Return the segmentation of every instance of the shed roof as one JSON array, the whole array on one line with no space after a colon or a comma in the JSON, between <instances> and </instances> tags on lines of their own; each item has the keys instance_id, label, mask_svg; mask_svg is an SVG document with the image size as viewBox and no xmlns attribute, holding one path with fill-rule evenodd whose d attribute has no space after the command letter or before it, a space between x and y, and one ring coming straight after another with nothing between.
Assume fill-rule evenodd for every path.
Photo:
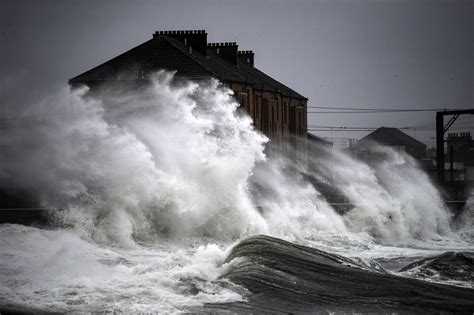
<instances>
[{"instance_id":1,"label":"shed roof","mask_svg":"<svg viewBox=\"0 0 474 315\"><path fill-rule=\"evenodd\" d=\"M397 128L393 128L381 127L359 140L359 143L365 143L370 141L374 141L381 144L389 146L398 146L402 145L414 147L422 147L426 148L425 144L404 133Z\"/></svg>"}]
</instances>

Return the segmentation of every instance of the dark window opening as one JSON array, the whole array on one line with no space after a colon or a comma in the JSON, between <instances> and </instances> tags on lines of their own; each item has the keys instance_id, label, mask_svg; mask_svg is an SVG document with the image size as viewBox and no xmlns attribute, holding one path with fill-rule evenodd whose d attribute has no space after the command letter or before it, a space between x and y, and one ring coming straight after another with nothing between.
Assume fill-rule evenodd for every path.
<instances>
[{"instance_id":1,"label":"dark window opening","mask_svg":"<svg viewBox=\"0 0 474 315\"><path fill-rule=\"evenodd\" d=\"M299 135L301 136L303 135L302 128L302 116L300 111L298 114L298 121L299 127L298 125Z\"/></svg>"},{"instance_id":2,"label":"dark window opening","mask_svg":"<svg viewBox=\"0 0 474 315\"><path fill-rule=\"evenodd\" d=\"M237 95L237 101L239 104L238 110L241 111L246 109L247 94L245 93L239 92Z\"/></svg>"},{"instance_id":3,"label":"dark window opening","mask_svg":"<svg viewBox=\"0 0 474 315\"><path fill-rule=\"evenodd\" d=\"M276 116L277 114L277 121L280 121L280 109L278 105L279 103L277 99L276 112L277 112Z\"/></svg>"}]
</instances>

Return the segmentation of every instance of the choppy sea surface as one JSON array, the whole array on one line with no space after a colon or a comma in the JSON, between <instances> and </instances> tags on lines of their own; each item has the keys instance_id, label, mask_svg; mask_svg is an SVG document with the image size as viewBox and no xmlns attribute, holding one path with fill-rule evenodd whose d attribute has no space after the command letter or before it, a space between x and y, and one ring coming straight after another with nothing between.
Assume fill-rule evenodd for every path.
<instances>
[{"instance_id":1,"label":"choppy sea surface","mask_svg":"<svg viewBox=\"0 0 474 315\"><path fill-rule=\"evenodd\" d=\"M305 144L309 153L301 160L291 158L275 149L268 155L268 139L253 128L251 120L239 111L230 91L215 81L174 85L171 73L157 73L148 89L111 94L104 90L100 101L81 90L72 92L65 88L17 113L17 121L0 136L3 147L11 148L0 164L0 183L28 190L41 206L51 210L48 224L33 226L0 224L0 311L165 313L188 312L289 313L332 312L473 313L474 243L472 224L474 198L469 199L460 216L454 218L436 187L413 159L407 155L374 145L374 161L361 160L347 153ZM331 198L336 194L352 206L343 211L333 208Z\"/></svg>"}]
</instances>

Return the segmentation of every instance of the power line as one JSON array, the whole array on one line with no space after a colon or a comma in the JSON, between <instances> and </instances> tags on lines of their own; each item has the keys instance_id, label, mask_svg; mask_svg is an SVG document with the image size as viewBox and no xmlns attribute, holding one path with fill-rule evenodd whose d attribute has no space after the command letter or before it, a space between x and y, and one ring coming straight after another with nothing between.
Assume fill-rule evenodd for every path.
<instances>
[{"instance_id":1,"label":"power line","mask_svg":"<svg viewBox=\"0 0 474 315\"><path fill-rule=\"evenodd\" d=\"M411 110L377 110L367 111L369 110L363 111L348 111L350 110L344 111L309 111L306 113L311 114L363 114L384 113L393 113L414 112L438 112L435 110L427 110L417 109L413 109Z\"/></svg>"},{"instance_id":2,"label":"power line","mask_svg":"<svg viewBox=\"0 0 474 315\"><path fill-rule=\"evenodd\" d=\"M455 110L457 109L437 108L431 108L427 109L419 108L411 109L389 108L359 108L337 107L332 107L312 106L308 106L308 108L321 109L323 110L318 110L308 111L308 114L358 114L381 113L392 113L415 112L435 112L451 110Z\"/></svg>"},{"instance_id":3,"label":"power line","mask_svg":"<svg viewBox=\"0 0 474 315\"><path fill-rule=\"evenodd\" d=\"M329 129L327 130L334 129L349 129L353 130L362 129L377 129L381 127L370 127L372 126L364 127L360 127L340 126L324 126L314 125L310 125L308 126L312 128L325 129ZM421 130L419 131L427 130L434 130L435 126L431 127L387 127L390 128L394 128L404 130ZM465 126L453 127L458 130L474 128L474 124L469 126Z\"/></svg>"},{"instance_id":4,"label":"power line","mask_svg":"<svg viewBox=\"0 0 474 315\"><path fill-rule=\"evenodd\" d=\"M425 108L411 109L389 108L360 108L354 107L356 108L344 107L335 107L313 106L309 105L306 107L310 108L323 109L331 110L335 110L362 111L391 111L389 112L396 111L441 111L454 110L458 110L460 109L440 108Z\"/></svg>"},{"instance_id":5,"label":"power line","mask_svg":"<svg viewBox=\"0 0 474 315\"><path fill-rule=\"evenodd\" d=\"M332 129L336 128L343 129L376 129L381 127L367 126L332 126L312 124L308 124L309 127L322 128ZM397 127L392 127L390 128L405 129L414 129L418 130L435 129L436 122L429 123L422 123L418 124L409 126ZM474 121L468 121L460 122L458 121L469 119L474 119L474 116L468 116L466 117L461 117L454 123L454 127L461 125L472 124ZM474 128L474 126L463 126L462 128Z\"/></svg>"},{"instance_id":6,"label":"power line","mask_svg":"<svg viewBox=\"0 0 474 315\"><path fill-rule=\"evenodd\" d=\"M330 132L361 132L374 131L378 129L379 128L370 128L352 129L346 128L342 129L338 128L327 129L317 128L310 127L309 129L308 127L308 131ZM450 128L450 130L459 131L463 131L467 129L468 128ZM411 129L409 130L424 131L430 131L435 129L425 129L421 130L417 129ZM470 128L474 129L474 125ZM396 128L399 129L401 128Z\"/></svg>"},{"instance_id":7,"label":"power line","mask_svg":"<svg viewBox=\"0 0 474 315\"><path fill-rule=\"evenodd\" d=\"M353 129L355 130L347 129L324 129L312 128L308 128L309 131L315 131L334 132L332 131L339 132L348 132L346 131L355 132L361 132L372 131L376 130L376 128L372 129Z\"/></svg>"},{"instance_id":8,"label":"power line","mask_svg":"<svg viewBox=\"0 0 474 315\"><path fill-rule=\"evenodd\" d=\"M330 126L312 125L308 125L309 129L317 129L320 131L332 131L336 130L343 131L356 131L360 130L365 131L375 130L381 127L377 127L368 126L364 127L342 126ZM415 126L409 126L405 127L389 127L394 128L402 130L410 130L425 131L434 130L437 128L434 126L427 126L423 127ZM449 128L452 130L462 130L474 128L474 124L469 126L461 126ZM466 123L471 123L470 121Z\"/></svg>"}]
</instances>

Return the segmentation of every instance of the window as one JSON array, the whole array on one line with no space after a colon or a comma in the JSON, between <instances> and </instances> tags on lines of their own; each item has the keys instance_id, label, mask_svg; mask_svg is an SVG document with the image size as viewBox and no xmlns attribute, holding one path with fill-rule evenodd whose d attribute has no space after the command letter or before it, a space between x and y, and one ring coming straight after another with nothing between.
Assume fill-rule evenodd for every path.
<instances>
[{"instance_id":1,"label":"window","mask_svg":"<svg viewBox=\"0 0 474 315\"><path fill-rule=\"evenodd\" d=\"M247 94L242 92L238 92L237 97L237 102L238 102L240 106L237 108L240 110L242 110L246 108Z\"/></svg>"},{"instance_id":2,"label":"window","mask_svg":"<svg viewBox=\"0 0 474 315\"><path fill-rule=\"evenodd\" d=\"M254 92L254 99L253 106L254 114L253 116L255 120L257 117L257 96Z\"/></svg>"},{"instance_id":3,"label":"window","mask_svg":"<svg viewBox=\"0 0 474 315\"><path fill-rule=\"evenodd\" d=\"M280 109L278 105L279 104L278 99L277 97L276 107L277 117L277 121L281 120L280 119Z\"/></svg>"},{"instance_id":4,"label":"window","mask_svg":"<svg viewBox=\"0 0 474 315\"><path fill-rule=\"evenodd\" d=\"M271 132L273 136L274 131L275 121L274 123L275 119L274 110L274 106L271 106Z\"/></svg>"},{"instance_id":5,"label":"window","mask_svg":"<svg viewBox=\"0 0 474 315\"><path fill-rule=\"evenodd\" d=\"M298 125L299 123L298 127L299 133L302 137L303 134L302 129L302 116L300 111L298 114Z\"/></svg>"},{"instance_id":6,"label":"window","mask_svg":"<svg viewBox=\"0 0 474 315\"><path fill-rule=\"evenodd\" d=\"M260 113L261 109L260 105L261 101L261 96L259 96L261 95L257 96L257 101L256 106L257 104L256 108L257 106L256 111L257 109L256 117L259 118L260 118Z\"/></svg>"},{"instance_id":7,"label":"window","mask_svg":"<svg viewBox=\"0 0 474 315\"><path fill-rule=\"evenodd\" d=\"M246 108L249 114L250 114L251 111L250 106L250 91L249 89L245 90L247 91L247 99Z\"/></svg>"}]
</instances>

